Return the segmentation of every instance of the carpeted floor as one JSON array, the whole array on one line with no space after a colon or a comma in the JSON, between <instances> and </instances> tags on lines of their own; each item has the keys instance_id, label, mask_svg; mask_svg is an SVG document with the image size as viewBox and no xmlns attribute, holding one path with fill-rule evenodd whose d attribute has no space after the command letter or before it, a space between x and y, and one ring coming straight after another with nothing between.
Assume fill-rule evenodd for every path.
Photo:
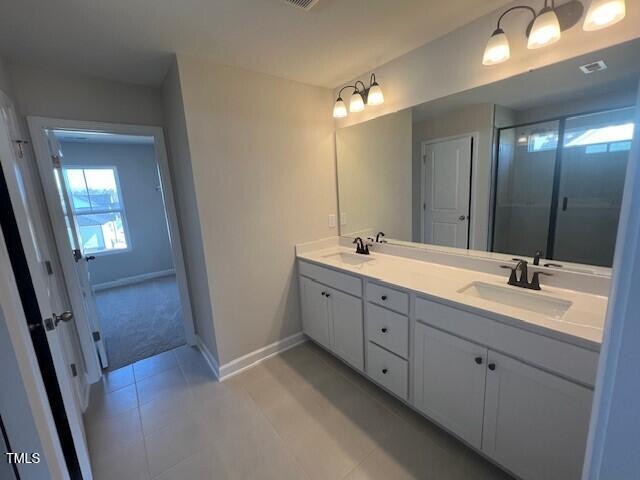
<instances>
[{"instance_id":1,"label":"carpeted floor","mask_svg":"<svg viewBox=\"0 0 640 480\"><path fill-rule=\"evenodd\" d=\"M95 296L100 318L100 323L109 362L109 370L113 370L140 360L177 347L186 343L183 325L181 308L175 276L167 276L131 285L96 292Z\"/></svg>"}]
</instances>

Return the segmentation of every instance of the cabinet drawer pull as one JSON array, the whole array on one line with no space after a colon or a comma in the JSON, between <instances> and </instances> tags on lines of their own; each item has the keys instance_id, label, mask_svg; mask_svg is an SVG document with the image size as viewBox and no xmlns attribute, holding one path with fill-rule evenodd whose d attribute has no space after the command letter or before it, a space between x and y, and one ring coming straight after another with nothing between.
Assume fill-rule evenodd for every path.
<instances>
[{"instance_id":1,"label":"cabinet drawer pull","mask_svg":"<svg viewBox=\"0 0 640 480\"><path fill-rule=\"evenodd\" d=\"M482 364L482 357L475 357L475 363L479 365Z\"/></svg>"},{"instance_id":2,"label":"cabinet drawer pull","mask_svg":"<svg viewBox=\"0 0 640 480\"><path fill-rule=\"evenodd\" d=\"M386 333L388 332L388 328L387 327L383 327L382 329L381 327L381 331L382 333Z\"/></svg>"},{"instance_id":3,"label":"cabinet drawer pull","mask_svg":"<svg viewBox=\"0 0 640 480\"><path fill-rule=\"evenodd\" d=\"M330 294L327 292L325 295L327 298L330 297Z\"/></svg>"},{"instance_id":4,"label":"cabinet drawer pull","mask_svg":"<svg viewBox=\"0 0 640 480\"><path fill-rule=\"evenodd\" d=\"M381 298L382 301L386 301L387 299L387 295L382 295Z\"/></svg>"},{"instance_id":5,"label":"cabinet drawer pull","mask_svg":"<svg viewBox=\"0 0 640 480\"><path fill-rule=\"evenodd\" d=\"M322 293L321 291L321 295L324 296L326 295L326 292L323 291Z\"/></svg>"},{"instance_id":6,"label":"cabinet drawer pull","mask_svg":"<svg viewBox=\"0 0 640 480\"><path fill-rule=\"evenodd\" d=\"M492 363L488 364L488 366L489 370L494 371L496 367L495 363Z\"/></svg>"},{"instance_id":7,"label":"cabinet drawer pull","mask_svg":"<svg viewBox=\"0 0 640 480\"><path fill-rule=\"evenodd\" d=\"M382 373L386 375L388 373L388 369L387 368L383 368L382 371Z\"/></svg>"}]
</instances>

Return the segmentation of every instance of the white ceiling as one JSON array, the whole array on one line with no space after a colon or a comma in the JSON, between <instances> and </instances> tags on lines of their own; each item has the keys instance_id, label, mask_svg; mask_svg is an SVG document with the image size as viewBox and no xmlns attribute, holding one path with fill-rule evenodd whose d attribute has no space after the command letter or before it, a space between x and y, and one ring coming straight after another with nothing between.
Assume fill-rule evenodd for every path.
<instances>
[{"instance_id":1,"label":"white ceiling","mask_svg":"<svg viewBox=\"0 0 640 480\"><path fill-rule=\"evenodd\" d=\"M118 81L155 86L160 84L175 52L197 55L216 61L307 83L333 88L347 81L504 5L507 0L320 0L308 13L279 0L3 0L0 9L0 54L12 61L54 67Z\"/></svg>"}]
</instances>

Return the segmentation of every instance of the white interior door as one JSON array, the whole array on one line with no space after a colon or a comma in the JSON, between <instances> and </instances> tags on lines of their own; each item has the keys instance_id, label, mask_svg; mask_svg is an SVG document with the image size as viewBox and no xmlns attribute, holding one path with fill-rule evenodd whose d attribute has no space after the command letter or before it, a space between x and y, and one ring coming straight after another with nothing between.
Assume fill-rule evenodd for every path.
<instances>
[{"instance_id":1,"label":"white interior door","mask_svg":"<svg viewBox=\"0 0 640 480\"><path fill-rule=\"evenodd\" d=\"M101 368L109 366L99 326L99 319L90 282L86 259L82 252L76 225L70 205L68 192L62 172L61 153L53 133L46 129L32 129L31 133L36 153L37 161L48 210L64 276L86 364L89 383L97 382L101 376Z\"/></svg>"},{"instance_id":2,"label":"white interior door","mask_svg":"<svg viewBox=\"0 0 640 480\"><path fill-rule=\"evenodd\" d=\"M425 144L423 155L423 243L468 249L472 146L472 136L455 139Z\"/></svg>"},{"instance_id":3,"label":"white interior door","mask_svg":"<svg viewBox=\"0 0 640 480\"><path fill-rule=\"evenodd\" d=\"M6 98L0 96L0 160L5 177L24 250L44 327L74 444L83 477L92 478L82 419L82 408L76 393L70 359L73 354L66 348L65 335L66 322L56 322L56 314L64 313L53 309L57 307L47 278L48 274L45 267L46 258L42 256L43 246L37 234L39 230L38 215L34 214L35 208L32 207L33 197L28 196L28 186L24 180L24 166L17 157L23 157L21 143L18 150L14 149L16 140L10 132L18 132L17 123L10 104Z\"/></svg>"}]
</instances>

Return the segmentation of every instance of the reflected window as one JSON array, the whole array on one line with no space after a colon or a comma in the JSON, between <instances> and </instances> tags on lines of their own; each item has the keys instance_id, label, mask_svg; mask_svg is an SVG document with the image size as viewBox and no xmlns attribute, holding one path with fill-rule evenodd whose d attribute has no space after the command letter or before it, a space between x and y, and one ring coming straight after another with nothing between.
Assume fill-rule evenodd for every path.
<instances>
[{"instance_id":1,"label":"reflected window","mask_svg":"<svg viewBox=\"0 0 640 480\"><path fill-rule=\"evenodd\" d=\"M116 167L101 167L99 168L67 168L63 170L73 214L78 231L83 255L109 252L128 249L130 247L123 204Z\"/></svg>"}]
</instances>

